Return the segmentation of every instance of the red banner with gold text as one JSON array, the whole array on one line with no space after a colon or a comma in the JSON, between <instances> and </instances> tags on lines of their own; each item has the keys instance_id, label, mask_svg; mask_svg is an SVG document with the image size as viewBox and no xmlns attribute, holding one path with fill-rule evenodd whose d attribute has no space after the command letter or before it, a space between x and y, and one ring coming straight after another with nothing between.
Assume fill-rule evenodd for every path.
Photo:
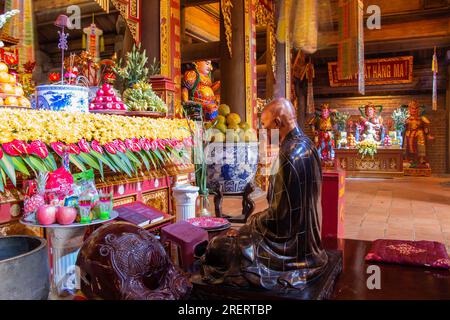
<instances>
[{"instance_id":1,"label":"red banner with gold text","mask_svg":"<svg viewBox=\"0 0 450 320\"><path fill-rule=\"evenodd\" d=\"M375 85L396 84L411 83L413 79L413 56L402 56L402 57L375 59L367 59L365 62L365 77L366 85ZM356 74L344 79L338 77L338 67L337 62L330 62L328 65L328 70L330 85L331 87L352 86L358 86L358 78Z\"/></svg>"}]
</instances>

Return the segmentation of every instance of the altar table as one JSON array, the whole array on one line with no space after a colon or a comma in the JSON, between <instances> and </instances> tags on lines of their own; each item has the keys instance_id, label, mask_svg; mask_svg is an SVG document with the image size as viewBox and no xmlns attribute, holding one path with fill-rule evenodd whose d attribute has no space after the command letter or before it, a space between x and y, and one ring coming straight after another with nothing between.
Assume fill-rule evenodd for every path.
<instances>
[{"instance_id":1,"label":"altar table","mask_svg":"<svg viewBox=\"0 0 450 320\"><path fill-rule=\"evenodd\" d=\"M374 157L367 156L362 159L357 149L353 148L335 149L335 161L336 167L345 170L347 177L383 177L381 178L402 176L404 175L403 164L403 154L404 150L400 148L388 147L379 147Z\"/></svg>"}]
</instances>

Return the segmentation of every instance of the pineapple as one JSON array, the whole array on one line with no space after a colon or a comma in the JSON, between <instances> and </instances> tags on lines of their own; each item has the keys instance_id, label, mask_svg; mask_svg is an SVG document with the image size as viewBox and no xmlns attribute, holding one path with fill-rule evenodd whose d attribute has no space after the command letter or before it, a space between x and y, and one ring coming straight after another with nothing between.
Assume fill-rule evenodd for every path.
<instances>
[{"instance_id":1,"label":"pineapple","mask_svg":"<svg viewBox=\"0 0 450 320\"><path fill-rule=\"evenodd\" d=\"M24 209L24 220L30 222L35 222L36 220L35 215L37 210L40 206L45 205L44 192L45 194L45 188L48 178L48 172L39 172L35 180L37 185L37 190L35 194L25 200Z\"/></svg>"}]
</instances>

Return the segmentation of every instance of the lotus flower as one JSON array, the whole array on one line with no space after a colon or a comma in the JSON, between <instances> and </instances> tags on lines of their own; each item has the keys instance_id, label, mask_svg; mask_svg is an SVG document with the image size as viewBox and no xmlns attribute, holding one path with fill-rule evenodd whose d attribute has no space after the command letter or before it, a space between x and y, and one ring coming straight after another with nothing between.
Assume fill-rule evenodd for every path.
<instances>
[{"instance_id":1,"label":"lotus flower","mask_svg":"<svg viewBox=\"0 0 450 320\"><path fill-rule=\"evenodd\" d=\"M94 140L91 143L91 148L95 151L101 154L103 154L103 150L98 141Z\"/></svg>"},{"instance_id":2,"label":"lotus flower","mask_svg":"<svg viewBox=\"0 0 450 320\"><path fill-rule=\"evenodd\" d=\"M5 152L6 153L11 156L18 156L26 154L28 154L28 148L27 144L23 141L19 140L13 140L12 142L6 143L3 144L3 148Z\"/></svg>"},{"instance_id":3,"label":"lotus flower","mask_svg":"<svg viewBox=\"0 0 450 320\"><path fill-rule=\"evenodd\" d=\"M65 144L61 142L53 142L49 144L55 152L60 156L63 156L66 151L66 147L67 148Z\"/></svg>"},{"instance_id":4,"label":"lotus flower","mask_svg":"<svg viewBox=\"0 0 450 320\"><path fill-rule=\"evenodd\" d=\"M68 150L69 153L79 155L81 150L80 149L76 144L72 143L72 144L67 145L69 149Z\"/></svg>"},{"instance_id":5,"label":"lotus flower","mask_svg":"<svg viewBox=\"0 0 450 320\"><path fill-rule=\"evenodd\" d=\"M139 141L139 143L142 149L146 151L149 151L151 148L150 140L146 138L141 138Z\"/></svg>"},{"instance_id":6,"label":"lotus flower","mask_svg":"<svg viewBox=\"0 0 450 320\"><path fill-rule=\"evenodd\" d=\"M117 152L117 151L113 143L108 143L102 146L107 150L105 151L109 152L111 154L116 154Z\"/></svg>"},{"instance_id":7,"label":"lotus flower","mask_svg":"<svg viewBox=\"0 0 450 320\"><path fill-rule=\"evenodd\" d=\"M46 145L41 141L39 140L34 140L36 141L32 141L28 147L28 153L32 153L35 154L42 159L43 159L47 158L48 154L48 150Z\"/></svg>"},{"instance_id":8,"label":"lotus flower","mask_svg":"<svg viewBox=\"0 0 450 320\"><path fill-rule=\"evenodd\" d=\"M84 139L81 139L78 143L78 145L82 152L86 153L90 153L91 149L88 142L83 138Z\"/></svg>"},{"instance_id":9,"label":"lotus flower","mask_svg":"<svg viewBox=\"0 0 450 320\"><path fill-rule=\"evenodd\" d=\"M136 138L132 138L134 139L125 139L125 144L128 149L134 152L138 152L142 149L141 148L139 144L139 140Z\"/></svg>"},{"instance_id":10,"label":"lotus flower","mask_svg":"<svg viewBox=\"0 0 450 320\"><path fill-rule=\"evenodd\" d=\"M113 141L114 145L117 150L118 151L124 153L126 153L126 148L127 150L125 143L122 141L118 139L117 139Z\"/></svg>"},{"instance_id":11,"label":"lotus flower","mask_svg":"<svg viewBox=\"0 0 450 320\"><path fill-rule=\"evenodd\" d=\"M150 148L153 152L154 151L158 148L158 145L156 141L152 139L149 143L150 144Z\"/></svg>"}]
</instances>

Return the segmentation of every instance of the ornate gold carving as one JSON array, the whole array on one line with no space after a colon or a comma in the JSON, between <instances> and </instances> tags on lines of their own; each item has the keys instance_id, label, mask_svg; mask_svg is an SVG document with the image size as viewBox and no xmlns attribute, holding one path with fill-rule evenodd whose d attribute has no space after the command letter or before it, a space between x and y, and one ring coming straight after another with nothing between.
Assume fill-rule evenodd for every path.
<instances>
[{"instance_id":1,"label":"ornate gold carving","mask_svg":"<svg viewBox=\"0 0 450 320\"><path fill-rule=\"evenodd\" d=\"M168 189L162 189L160 190L151 192L143 194L142 198L144 203L151 206L156 208L168 214L169 212L168 204L169 200L169 193Z\"/></svg>"},{"instance_id":2,"label":"ornate gold carving","mask_svg":"<svg viewBox=\"0 0 450 320\"><path fill-rule=\"evenodd\" d=\"M129 197L118 198L120 199L113 200L113 205L114 207L117 206L132 203L136 201L136 196L127 196Z\"/></svg>"},{"instance_id":3,"label":"ornate gold carving","mask_svg":"<svg viewBox=\"0 0 450 320\"><path fill-rule=\"evenodd\" d=\"M100 6L102 9L106 11L106 13L109 13L110 9L110 0L95 0Z\"/></svg>"},{"instance_id":4,"label":"ornate gold carving","mask_svg":"<svg viewBox=\"0 0 450 320\"><path fill-rule=\"evenodd\" d=\"M256 6L255 10L256 18L256 24L260 26L267 26L268 30L267 34L269 41L269 48L271 56L271 65L274 78L276 73L276 45L275 24L274 15L273 11L269 10L266 6L259 1L256 1Z\"/></svg>"},{"instance_id":5,"label":"ornate gold carving","mask_svg":"<svg viewBox=\"0 0 450 320\"><path fill-rule=\"evenodd\" d=\"M223 16L224 21L225 33L230 59L232 56L232 23L231 19L233 4L232 6L231 0L221 0L221 12Z\"/></svg>"},{"instance_id":6,"label":"ornate gold carving","mask_svg":"<svg viewBox=\"0 0 450 320\"><path fill-rule=\"evenodd\" d=\"M115 8L119 11L121 15L125 20L135 41L136 42L140 42L139 18L139 0L111 0L111 1Z\"/></svg>"},{"instance_id":7,"label":"ornate gold carving","mask_svg":"<svg viewBox=\"0 0 450 320\"><path fill-rule=\"evenodd\" d=\"M381 170L381 164L379 159L356 159L356 169L361 170Z\"/></svg>"},{"instance_id":8,"label":"ornate gold carving","mask_svg":"<svg viewBox=\"0 0 450 320\"><path fill-rule=\"evenodd\" d=\"M161 74L168 77L171 77L170 68L170 54L169 50L170 46L169 32L168 27L169 29L170 13L170 0L161 0L160 9L161 24L160 29L160 38L161 46L160 50L161 58Z\"/></svg>"}]
</instances>

